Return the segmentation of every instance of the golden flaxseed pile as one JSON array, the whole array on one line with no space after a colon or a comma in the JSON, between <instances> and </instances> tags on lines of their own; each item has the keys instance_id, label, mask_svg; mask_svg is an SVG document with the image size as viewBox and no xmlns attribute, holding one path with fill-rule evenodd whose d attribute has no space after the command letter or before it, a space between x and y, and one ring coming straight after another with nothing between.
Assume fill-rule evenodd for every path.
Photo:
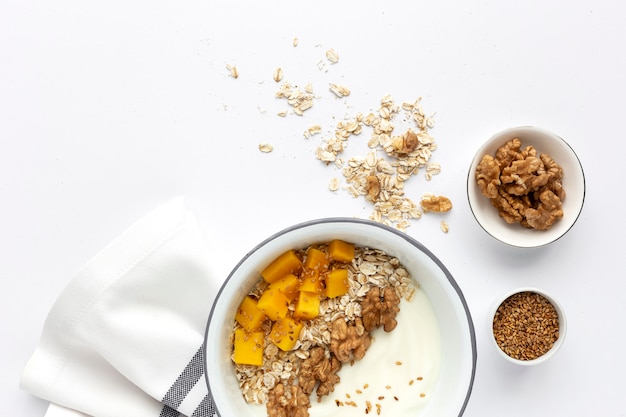
<instances>
[{"instance_id":1,"label":"golden flaxseed pile","mask_svg":"<svg viewBox=\"0 0 626 417\"><path fill-rule=\"evenodd\" d=\"M548 352L559 337L559 322L557 313L554 307L546 298L539 294L531 292L522 292L513 295L505 300L496 311L493 322L493 333L499 347L510 357L521 360L533 360Z\"/></svg>"}]
</instances>

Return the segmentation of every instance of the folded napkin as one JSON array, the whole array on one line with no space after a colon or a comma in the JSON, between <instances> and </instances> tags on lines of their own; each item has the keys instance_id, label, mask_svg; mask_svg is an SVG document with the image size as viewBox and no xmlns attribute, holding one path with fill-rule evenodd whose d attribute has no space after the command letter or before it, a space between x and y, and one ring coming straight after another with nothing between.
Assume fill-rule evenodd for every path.
<instances>
[{"instance_id":1,"label":"folded napkin","mask_svg":"<svg viewBox=\"0 0 626 417\"><path fill-rule=\"evenodd\" d=\"M176 416L207 417L216 413L204 379L203 344L205 327L212 303L222 281L212 269L209 249L201 234L197 221L182 198L177 198L159 207L138 221L84 266L59 296L46 320L40 342L23 371L20 387L51 402L47 417L81 417L85 415L96 417L172 417Z\"/></svg>"}]
</instances>

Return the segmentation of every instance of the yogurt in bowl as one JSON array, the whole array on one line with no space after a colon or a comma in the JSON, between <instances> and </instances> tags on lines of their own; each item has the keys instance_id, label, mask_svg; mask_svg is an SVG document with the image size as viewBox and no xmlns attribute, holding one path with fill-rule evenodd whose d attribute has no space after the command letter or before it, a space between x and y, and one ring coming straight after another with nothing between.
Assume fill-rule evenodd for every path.
<instances>
[{"instance_id":1,"label":"yogurt in bowl","mask_svg":"<svg viewBox=\"0 0 626 417\"><path fill-rule=\"evenodd\" d=\"M244 399L233 361L232 336L235 314L242 300L259 281L262 272L272 260L288 250L303 248L337 239L353 243L359 247L377 249L397 259L418 284L411 296L401 302L397 318L397 327L388 333L379 328L371 332L372 341L364 357L344 365L338 373L341 381L333 387L333 391L318 402L313 393L308 414L314 416L362 414L366 412L378 415L462 415L470 395L476 367L476 344L472 319L461 291L449 272L433 254L406 234L371 221L345 218L330 218L303 223L284 230L267 239L255 248L236 266L223 285L214 303L206 330L205 351L206 379L219 416L263 416L268 414L264 405L251 404Z\"/></svg>"}]
</instances>

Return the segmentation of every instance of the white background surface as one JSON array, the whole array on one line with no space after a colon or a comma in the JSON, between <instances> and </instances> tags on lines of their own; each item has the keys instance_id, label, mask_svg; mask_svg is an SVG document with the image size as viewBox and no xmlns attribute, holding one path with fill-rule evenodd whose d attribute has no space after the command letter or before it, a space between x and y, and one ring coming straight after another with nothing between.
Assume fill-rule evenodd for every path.
<instances>
[{"instance_id":1,"label":"white background surface","mask_svg":"<svg viewBox=\"0 0 626 417\"><path fill-rule=\"evenodd\" d=\"M430 248L450 270L465 293L476 325L479 357L475 385L465 416L586 415L623 416L625 362L620 332L626 315L623 259L623 159L626 152L623 135L626 62L626 4L618 1L489 1L337 2L218 2L112 1L104 2L3 0L0 6L0 276L1 287L0 402L6 415L43 416L47 404L18 389L19 374L37 343L48 310L74 273L103 247L145 213L177 195L186 195L209 241L222 245L214 260L224 276L247 250L269 235L296 222L326 216L370 216L370 205L343 192L330 193L326 183L341 172L314 159L314 150L342 118L377 108L381 97L390 93L398 104L421 97L426 113L436 113L433 134L439 146L431 160L442 163L443 172L428 183L421 172L407 184L407 193L417 201L425 191L450 196L455 208L444 216L424 215L407 232ZM562 240L541 249L522 250L505 246L483 233L471 215L464 190L468 166L481 143L498 130L525 124L541 126L562 135L578 153L586 173L587 197L580 220ZM488 306L495 298L515 287L538 286L552 293L566 309L569 327L565 346L551 361L535 368L519 368L505 362L489 343ZM278 87L270 76L277 65L284 69L286 79L302 86L311 81L318 98L304 116L277 117L288 104L273 97ZM369 131L351 139L345 157L366 154ZM328 48L337 49L341 61L322 72L317 65ZM329 82L347 85L353 94L336 100L327 89ZM301 133L316 122L324 128L322 134L306 140ZM256 148L261 141L273 144L274 152L265 155ZM230 77L225 64L237 65L240 78ZM438 229L442 217L451 226L448 235Z\"/></svg>"}]
</instances>

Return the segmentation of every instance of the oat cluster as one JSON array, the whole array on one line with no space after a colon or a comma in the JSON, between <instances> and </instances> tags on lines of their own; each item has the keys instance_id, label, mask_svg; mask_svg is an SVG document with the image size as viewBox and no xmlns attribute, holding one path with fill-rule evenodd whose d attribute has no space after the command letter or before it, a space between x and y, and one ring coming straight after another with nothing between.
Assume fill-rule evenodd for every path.
<instances>
[{"instance_id":1,"label":"oat cluster","mask_svg":"<svg viewBox=\"0 0 626 417\"><path fill-rule=\"evenodd\" d=\"M275 93L276 98L286 99L288 103L293 109L294 113L297 115L302 116L306 110L310 109L313 105L315 96L313 92L313 88L311 84L308 84L302 89L288 82L283 82L281 85L279 90ZM274 77L275 81L278 77L275 71ZM279 113L280 116L285 116L287 113ZM282 79L282 72L280 75L280 79Z\"/></svg>"},{"instance_id":2,"label":"oat cluster","mask_svg":"<svg viewBox=\"0 0 626 417\"><path fill-rule=\"evenodd\" d=\"M534 147L528 146L522 149L521 139L514 138L497 150L495 156L489 155L484 155L476 169L475 177L482 194L489 199L492 205L497 208L500 217L510 224L518 223L527 228L538 230L549 230L553 224L563 217L562 202L565 197L565 191L562 184L563 170L550 156L544 153L539 154Z\"/></svg>"},{"instance_id":3,"label":"oat cluster","mask_svg":"<svg viewBox=\"0 0 626 417\"><path fill-rule=\"evenodd\" d=\"M530 360L538 358L548 352L559 337L559 322L557 313L552 304L546 298L539 294L527 291L515 294L505 300L498 308L493 321L493 334L498 345L510 357L521 360Z\"/></svg>"},{"instance_id":4,"label":"oat cluster","mask_svg":"<svg viewBox=\"0 0 626 417\"><path fill-rule=\"evenodd\" d=\"M363 197L374 206L369 219L403 230L410 226L410 220L420 218L424 211L404 191L405 182L424 169L427 181L441 172L441 165L430 161L433 152L437 147L434 139L428 131L435 125L432 117L426 115L421 105L421 98L411 103L405 102L399 107L389 94L381 99L378 110L367 114L359 113L353 118L338 123L332 137L323 139L316 151L317 159L328 164L333 164L341 170L346 184L343 188L355 197ZM348 140L354 135L359 135L365 127L372 129L367 144L370 150L365 157L353 157L346 161L341 156L348 144ZM411 128L399 135L394 134L394 120L401 111L415 123L416 132ZM330 191L337 191L340 187L340 179L333 179L329 184ZM452 203L447 210L429 210L438 212L448 211Z\"/></svg>"},{"instance_id":5,"label":"oat cluster","mask_svg":"<svg viewBox=\"0 0 626 417\"><path fill-rule=\"evenodd\" d=\"M351 363L363 358L372 341L372 332L379 327L388 332L396 327L396 317L401 299L411 300L418 286L399 260L380 250L356 247L355 258L347 267L349 274L349 289L347 294L336 298L327 298L321 301L319 316L306 322L292 351L283 351L266 339L262 366L235 365L236 376L245 399L248 403L266 404L269 417L300 415L305 416L309 413L304 413L310 405L309 395L315 392L318 399L330 394L339 380L338 372L343 363ZM263 292L267 284L261 281L249 292L254 298ZM306 249L297 252L303 256ZM282 409L275 404L283 404Z\"/></svg>"},{"instance_id":6,"label":"oat cluster","mask_svg":"<svg viewBox=\"0 0 626 417\"><path fill-rule=\"evenodd\" d=\"M332 136L323 139L315 151L316 158L328 165L334 164L343 173L343 182L338 178L331 179L327 185L333 193L343 188L354 197L363 197L374 206L370 219L404 231L409 227L411 219L419 219L424 212L414 200L405 194L404 187L405 182L422 170L427 181L441 172L441 164L430 161L433 152L437 147L434 139L428 131L434 127L433 117L426 114L421 105L421 99L396 105L391 95L386 95L380 101L379 108L366 114L361 112L349 119L338 122ZM291 82L285 81L283 69L277 66L272 75L272 79L281 85L274 97L286 100L295 115L302 116L307 110L312 108L317 98L310 83L301 88ZM363 132L365 126L372 131L367 143L371 151L364 157L354 157L346 161L341 157L350 138ZM317 62L318 70L326 72L329 66L339 63L339 54L333 47L325 51L325 57ZM405 112L405 118L415 124L402 134L395 133L395 119L401 112ZM329 82L329 91L339 99L350 95L351 91L348 86ZM321 125L313 125L302 133L306 139L322 132ZM288 116L288 111L282 110L277 115L284 117ZM297 46L297 38L294 37L293 46ZM268 152L266 145L262 152ZM449 231L446 224L445 232Z\"/></svg>"}]
</instances>

